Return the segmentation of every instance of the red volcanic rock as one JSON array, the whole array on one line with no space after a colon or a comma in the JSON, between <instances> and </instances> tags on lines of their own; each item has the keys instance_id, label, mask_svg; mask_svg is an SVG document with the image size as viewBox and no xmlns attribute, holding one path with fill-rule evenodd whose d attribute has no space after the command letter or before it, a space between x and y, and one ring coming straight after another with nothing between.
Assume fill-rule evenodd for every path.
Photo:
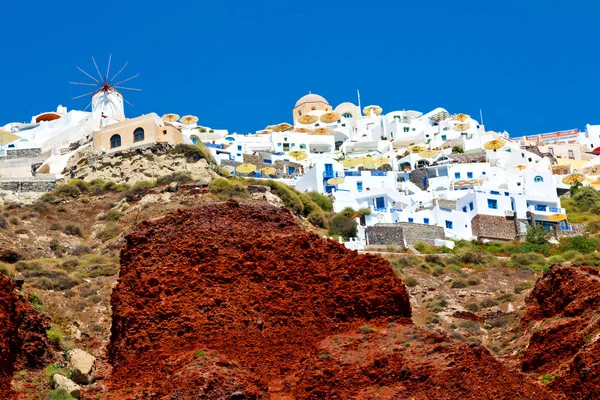
<instances>
[{"instance_id":1,"label":"red volcanic rock","mask_svg":"<svg viewBox=\"0 0 600 400\"><path fill-rule=\"evenodd\" d=\"M34 309L29 302L16 293L14 282L0 274L0 398L5 399L11 398L15 395L10 388L13 372L16 367L25 366L33 367L43 365L48 348L45 332L49 327L48 322Z\"/></svg>"},{"instance_id":2,"label":"red volcanic rock","mask_svg":"<svg viewBox=\"0 0 600 400\"><path fill-rule=\"evenodd\" d=\"M243 205L231 201L173 213L159 220L141 223L126 239L119 282L112 295L113 320L109 359L114 369L108 381L108 399L160 398L187 399L312 399L432 398L465 399L549 399L544 389L526 382L522 375L505 367L480 346L459 344L441 336L424 332L412 325L410 304L405 287L384 259L370 255L363 255L301 229L289 212L275 207Z\"/></svg>"},{"instance_id":3,"label":"red volcanic rock","mask_svg":"<svg viewBox=\"0 0 600 400\"><path fill-rule=\"evenodd\" d=\"M598 270L590 267L578 266L556 266L552 267L549 273L539 280L526 300L527 312L522 321L523 327L529 330L531 336L529 345L523 354L522 371L546 374L555 378L547 385L552 389L574 399L600 399L600 276Z\"/></svg>"}]
</instances>

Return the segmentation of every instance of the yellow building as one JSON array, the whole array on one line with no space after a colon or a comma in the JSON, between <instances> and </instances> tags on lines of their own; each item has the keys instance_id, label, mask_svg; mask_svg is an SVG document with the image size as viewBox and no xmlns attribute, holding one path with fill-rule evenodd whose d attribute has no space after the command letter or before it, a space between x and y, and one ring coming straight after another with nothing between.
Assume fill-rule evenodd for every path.
<instances>
[{"instance_id":1,"label":"yellow building","mask_svg":"<svg viewBox=\"0 0 600 400\"><path fill-rule=\"evenodd\" d=\"M160 142L166 142L174 145L184 143L183 135L181 131L173 126L164 123L156 113L152 113L132 119L128 119L122 122L110 125L99 131L94 132L93 141L94 149L108 152L121 151L127 149Z\"/></svg>"}]
</instances>

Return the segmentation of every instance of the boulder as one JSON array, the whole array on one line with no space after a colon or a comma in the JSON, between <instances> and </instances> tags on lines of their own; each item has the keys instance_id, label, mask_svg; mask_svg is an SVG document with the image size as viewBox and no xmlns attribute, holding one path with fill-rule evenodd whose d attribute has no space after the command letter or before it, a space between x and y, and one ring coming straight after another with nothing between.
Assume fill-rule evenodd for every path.
<instances>
[{"instance_id":1,"label":"boulder","mask_svg":"<svg viewBox=\"0 0 600 400\"><path fill-rule=\"evenodd\" d=\"M62 375L58 374L54 374L52 379L53 379L55 389L63 389L67 391L73 398L79 399L81 392L81 387L77 384L68 378Z\"/></svg>"},{"instance_id":2,"label":"boulder","mask_svg":"<svg viewBox=\"0 0 600 400\"><path fill-rule=\"evenodd\" d=\"M69 350L67 354L67 358L74 372L73 381L80 384L87 384L91 383L93 379L92 375L95 369L96 358L88 353L80 349Z\"/></svg>"}]
</instances>

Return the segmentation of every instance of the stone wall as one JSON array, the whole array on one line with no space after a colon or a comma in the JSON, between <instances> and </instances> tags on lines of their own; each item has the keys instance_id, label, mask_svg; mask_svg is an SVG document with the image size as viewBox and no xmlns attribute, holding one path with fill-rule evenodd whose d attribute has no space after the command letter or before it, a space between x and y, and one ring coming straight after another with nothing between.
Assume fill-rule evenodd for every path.
<instances>
[{"instance_id":1,"label":"stone wall","mask_svg":"<svg viewBox=\"0 0 600 400\"><path fill-rule=\"evenodd\" d=\"M572 230L570 231L562 231L559 229L555 229L555 234L556 238L567 237L571 237L581 235L585 233L586 225L585 223L577 223L579 224L573 223L575 224L569 224Z\"/></svg>"},{"instance_id":2,"label":"stone wall","mask_svg":"<svg viewBox=\"0 0 600 400\"><path fill-rule=\"evenodd\" d=\"M14 179L6 178L8 179L0 179L0 191L23 192L48 192L53 190L56 186L55 177L52 175L47 177Z\"/></svg>"},{"instance_id":3,"label":"stone wall","mask_svg":"<svg viewBox=\"0 0 600 400\"><path fill-rule=\"evenodd\" d=\"M452 210L456 210L456 200L447 200L439 199L439 206L445 208L451 209Z\"/></svg>"},{"instance_id":4,"label":"stone wall","mask_svg":"<svg viewBox=\"0 0 600 400\"><path fill-rule=\"evenodd\" d=\"M382 224L378 224L366 228L366 233L369 245L401 245L399 246L411 245L420 241L431 245L435 245L435 239L445 239L444 228L436 225L417 224L415 223L400 222L400 223Z\"/></svg>"},{"instance_id":5,"label":"stone wall","mask_svg":"<svg viewBox=\"0 0 600 400\"><path fill-rule=\"evenodd\" d=\"M516 230L514 218L508 218L506 217L478 214L471 220L473 235L479 238L509 240L513 240L518 234L517 230Z\"/></svg>"},{"instance_id":6,"label":"stone wall","mask_svg":"<svg viewBox=\"0 0 600 400\"><path fill-rule=\"evenodd\" d=\"M29 149L7 149L6 151L6 155L5 159L29 158L33 158L37 157L41 155L41 148L33 148Z\"/></svg>"}]
</instances>

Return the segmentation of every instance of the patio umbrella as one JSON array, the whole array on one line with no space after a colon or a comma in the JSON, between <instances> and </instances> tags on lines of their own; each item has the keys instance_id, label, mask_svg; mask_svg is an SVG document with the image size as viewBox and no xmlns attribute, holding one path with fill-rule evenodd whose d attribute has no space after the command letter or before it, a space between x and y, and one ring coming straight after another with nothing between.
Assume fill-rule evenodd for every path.
<instances>
[{"instance_id":1,"label":"patio umbrella","mask_svg":"<svg viewBox=\"0 0 600 400\"><path fill-rule=\"evenodd\" d=\"M300 133L308 133L312 132L312 131L306 128L298 127L300 128L295 128L294 131Z\"/></svg>"},{"instance_id":2,"label":"patio umbrella","mask_svg":"<svg viewBox=\"0 0 600 400\"><path fill-rule=\"evenodd\" d=\"M463 122L467 121L470 117L469 115L461 113L461 114L456 115L453 119L457 121Z\"/></svg>"},{"instance_id":3,"label":"patio umbrella","mask_svg":"<svg viewBox=\"0 0 600 400\"><path fill-rule=\"evenodd\" d=\"M326 123L332 123L337 121L341 118L340 114L333 112L329 112L324 114L320 117L320 121Z\"/></svg>"},{"instance_id":4,"label":"patio umbrella","mask_svg":"<svg viewBox=\"0 0 600 400\"><path fill-rule=\"evenodd\" d=\"M304 151L299 151L295 150L297 151L291 151L288 155L294 158L298 161L305 159L307 157L307 153Z\"/></svg>"},{"instance_id":5,"label":"patio umbrella","mask_svg":"<svg viewBox=\"0 0 600 400\"><path fill-rule=\"evenodd\" d=\"M317 122L318 118L317 116L306 114L308 115L304 115L299 118L298 117L298 122L309 125L310 124Z\"/></svg>"},{"instance_id":6,"label":"patio umbrella","mask_svg":"<svg viewBox=\"0 0 600 400\"><path fill-rule=\"evenodd\" d=\"M582 182L583 182L585 178L584 177L582 174L571 174L562 179L562 182L566 184L571 185L577 182L581 183Z\"/></svg>"},{"instance_id":7,"label":"patio umbrella","mask_svg":"<svg viewBox=\"0 0 600 400\"><path fill-rule=\"evenodd\" d=\"M343 166L347 168L352 168L357 166L360 164L362 164L362 158L349 158L351 159L347 159L342 162Z\"/></svg>"},{"instance_id":8,"label":"patio umbrella","mask_svg":"<svg viewBox=\"0 0 600 400\"><path fill-rule=\"evenodd\" d=\"M562 221L567 219L567 216L563 214L552 214L547 217L547 219L550 221L557 222Z\"/></svg>"},{"instance_id":9,"label":"patio umbrella","mask_svg":"<svg viewBox=\"0 0 600 400\"><path fill-rule=\"evenodd\" d=\"M257 168L255 165L251 164L242 164L236 167L236 172L243 173L249 173L254 172Z\"/></svg>"},{"instance_id":10,"label":"patio umbrella","mask_svg":"<svg viewBox=\"0 0 600 400\"><path fill-rule=\"evenodd\" d=\"M437 151L429 150L423 150L418 153L419 156L423 158L429 159L435 157L439 154Z\"/></svg>"},{"instance_id":11,"label":"patio umbrella","mask_svg":"<svg viewBox=\"0 0 600 400\"><path fill-rule=\"evenodd\" d=\"M266 175L272 175L276 174L276 169L272 167L267 167L260 170Z\"/></svg>"},{"instance_id":12,"label":"patio umbrella","mask_svg":"<svg viewBox=\"0 0 600 400\"><path fill-rule=\"evenodd\" d=\"M293 130L293 126L288 123L284 123L286 122L282 123L281 123L275 126L274 126L272 130L275 132L283 132Z\"/></svg>"},{"instance_id":13,"label":"patio umbrella","mask_svg":"<svg viewBox=\"0 0 600 400\"><path fill-rule=\"evenodd\" d=\"M524 165L518 165L516 166L515 167L515 168L521 170L525 170L527 167Z\"/></svg>"},{"instance_id":14,"label":"patio umbrella","mask_svg":"<svg viewBox=\"0 0 600 400\"><path fill-rule=\"evenodd\" d=\"M198 122L198 117L191 115L185 115L187 116L183 116L180 120L181 123L185 125L189 125L194 124Z\"/></svg>"},{"instance_id":15,"label":"patio umbrella","mask_svg":"<svg viewBox=\"0 0 600 400\"><path fill-rule=\"evenodd\" d=\"M338 178L331 178L326 182L331 185L336 185L341 184L344 182L344 178L340 177L336 177Z\"/></svg>"},{"instance_id":16,"label":"patio umbrella","mask_svg":"<svg viewBox=\"0 0 600 400\"><path fill-rule=\"evenodd\" d=\"M391 160L389 159L391 158L383 157L381 158L379 158L372 160L372 163L376 166L381 166L387 164L389 164Z\"/></svg>"},{"instance_id":17,"label":"patio umbrella","mask_svg":"<svg viewBox=\"0 0 600 400\"><path fill-rule=\"evenodd\" d=\"M264 129L266 130L257 131L257 134L270 134L271 132L271 131Z\"/></svg>"},{"instance_id":18,"label":"patio umbrella","mask_svg":"<svg viewBox=\"0 0 600 400\"><path fill-rule=\"evenodd\" d=\"M382 108L379 106L375 105L371 105L366 107L363 109L363 114L367 116L370 116L372 109L374 112L377 116L381 114L382 112Z\"/></svg>"},{"instance_id":19,"label":"patio umbrella","mask_svg":"<svg viewBox=\"0 0 600 400\"><path fill-rule=\"evenodd\" d=\"M162 120L166 122L175 122L180 119L180 116L177 114L171 113L169 113L162 116Z\"/></svg>"},{"instance_id":20,"label":"patio umbrella","mask_svg":"<svg viewBox=\"0 0 600 400\"><path fill-rule=\"evenodd\" d=\"M505 143L505 141L501 139L494 139L484 144L484 148L488 150L491 150L496 151L496 150L501 148L504 147Z\"/></svg>"},{"instance_id":21,"label":"patio umbrella","mask_svg":"<svg viewBox=\"0 0 600 400\"><path fill-rule=\"evenodd\" d=\"M322 128L313 129L312 134L317 135L329 135L334 132L333 131L332 129L324 127L320 127Z\"/></svg>"},{"instance_id":22,"label":"patio umbrella","mask_svg":"<svg viewBox=\"0 0 600 400\"><path fill-rule=\"evenodd\" d=\"M6 145L15 141L16 140L20 139L20 136L14 134L10 132L0 129L0 146Z\"/></svg>"},{"instance_id":23,"label":"patio umbrella","mask_svg":"<svg viewBox=\"0 0 600 400\"><path fill-rule=\"evenodd\" d=\"M461 133L468 130L471 126L470 124L466 123L460 123L462 124L457 124L453 129L458 132L462 132Z\"/></svg>"}]
</instances>

